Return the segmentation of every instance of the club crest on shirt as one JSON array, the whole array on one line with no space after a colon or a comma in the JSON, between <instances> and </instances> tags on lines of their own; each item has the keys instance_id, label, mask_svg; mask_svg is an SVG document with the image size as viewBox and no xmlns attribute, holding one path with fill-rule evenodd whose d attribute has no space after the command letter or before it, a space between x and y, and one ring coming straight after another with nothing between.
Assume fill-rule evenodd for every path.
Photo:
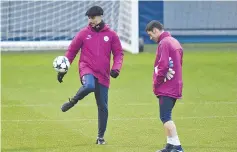
<instances>
[{"instance_id":1,"label":"club crest on shirt","mask_svg":"<svg viewBox=\"0 0 237 152\"><path fill-rule=\"evenodd\" d=\"M106 43L109 39L109 37L108 36L104 36L104 40Z\"/></svg>"}]
</instances>

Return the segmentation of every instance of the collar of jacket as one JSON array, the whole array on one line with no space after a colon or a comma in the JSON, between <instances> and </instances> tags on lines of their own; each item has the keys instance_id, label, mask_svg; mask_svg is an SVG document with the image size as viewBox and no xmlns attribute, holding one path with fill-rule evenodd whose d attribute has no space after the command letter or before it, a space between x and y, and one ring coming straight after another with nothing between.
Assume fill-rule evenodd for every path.
<instances>
[{"instance_id":1,"label":"collar of jacket","mask_svg":"<svg viewBox=\"0 0 237 152\"><path fill-rule=\"evenodd\" d=\"M168 32L164 31L164 33L163 31L158 39L158 43L163 39L166 37L168 37L172 35Z\"/></svg>"},{"instance_id":2,"label":"collar of jacket","mask_svg":"<svg viewBox=\"0 0 237 152\"><path fill-rule=\"evenodd\" d=\"M91 27L97 32L98 32L102 30L104 28L105 24L103 20L101 22L94 27Z\"/></svg>"}]
</instances>

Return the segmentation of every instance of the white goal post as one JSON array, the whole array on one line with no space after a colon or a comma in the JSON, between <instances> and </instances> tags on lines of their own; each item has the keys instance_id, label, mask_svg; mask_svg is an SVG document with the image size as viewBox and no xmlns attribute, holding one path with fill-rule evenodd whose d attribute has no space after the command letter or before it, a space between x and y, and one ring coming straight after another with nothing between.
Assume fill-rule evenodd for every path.
<instances>
[{"instance_id":1,"label":"white goal post","mask_svg":"<svg viewBox=\"0 0 237 152\"><path fill-rule=\"evenodd\" d=\"M88 8L94 5L101 6L104 10L104 14L103 19L112 29L116 31L120 38L122 43L123 49L135 54L139 53L138 18L138 0L116 1L99 1L95 0L83 1L72 0L64 1L57 0L51 1L46 1L42 0L38 1L32 0L25 1L9 0L1 0L1 51L24 51L28 50L32 51L37 50L66 50L71 41L77 32L88 24L88 20L85 14Z\"/></svg>"}]
</instances>

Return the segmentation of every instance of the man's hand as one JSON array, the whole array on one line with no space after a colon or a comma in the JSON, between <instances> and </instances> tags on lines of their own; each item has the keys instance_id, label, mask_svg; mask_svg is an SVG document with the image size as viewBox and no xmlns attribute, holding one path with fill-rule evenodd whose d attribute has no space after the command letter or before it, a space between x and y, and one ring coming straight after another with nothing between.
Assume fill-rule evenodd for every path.
<instances>
[{"instance_id":1,"label":"man's hand","mask_svg":"<svg viewBox=\"0 0 237 152\"><path fill-rule=\"evenodd\" d=\"M166 80L170 80L174 77L175 71L171 68L174 67L173 60L172 61L171 57L169 57L169 68L167 73L164 79L164 82L168 81ZM157 65L154 69L155 74L158 74L158 67Z\"/></svg>"},{"instance_id":2,"label":"man's hand","mask_svg":"<svg viewBox=\"0 0 237 152\"><path fill-rule=\"evenodd\" d=\"M167 79L170 80L174 77L175 71L171 68L169 68L169 69L164 80L165 83L167 80Z\"/></svg>"},{"instance_id":3,"label":"man's hand","mask_svg":"<svg viewBox=\"0 0 237 152\"><path fill-rule=\"evenodd\" d=\"M119 74L119 70L111 70L110 75L111 77L116 78L117 78Z\"/></svg>"},{"instance_id":4,"label":"man's hand","mask_svg":"<svg viewBox=\"0 0 237 152\"><path fill-rule=\"evenodd\" d=\"M175 71L171 68L174 67L173 60L172 61L171 57L169 57L169 69L164 80L165 83L167 80L167 79L170 80L174 77Z\"/></svg>"},{"instance_id":5,"label":"man's hand","mask_svg":"<svg viewBox=\"0 0 237 152\"><path fill-rule=\"evenodd\" d=\"M63 78L67 72L63 72L62 74L62 72L58 72L57 79L61 84L63 82Z\"/></svg>"}]
</instances>

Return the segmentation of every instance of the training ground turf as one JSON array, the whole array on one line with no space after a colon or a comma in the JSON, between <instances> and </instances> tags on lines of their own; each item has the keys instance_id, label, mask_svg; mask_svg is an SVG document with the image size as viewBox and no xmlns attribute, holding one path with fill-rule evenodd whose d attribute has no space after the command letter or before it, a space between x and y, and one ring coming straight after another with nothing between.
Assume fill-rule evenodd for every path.
<instances>
[{"instance_id":1,"label":"training ground turf","mask_svg":"<svg viewBox=\"0 0 237 152\"><path fill-rule=\"evenodd\" d=\"M1 144L3 152L153 152L163 147L166 141L161 123L159 119L159 115L157 100L152 91L152 82L153 62L155 57L154 50L156 46L152 45L144 47L147 52L136 55L125 53L124 63L123 68L118 79L111 81L111 87L109 91L109 113L108 128L105 137L107 144L102 146L95 145L97 133L97 109L93 94L89 95L76 106L66 113L62 113L60 109L61 105L70 97L74 94L81 85L78 79L77 64L78 56L61 84L56 81L56 73L52 67L52 62L55 57L64 53L62 52L39 52L31 53L27 52L13 53L2 53L1 63L2 77L1 124ZM184 45L183 80L184 80L183 99L178 102L173 112L173 119L176 123L180 139L185 152L237 152L237 45L229 44L225 44L195 45Z\"/></svg>"}]
</instances>

